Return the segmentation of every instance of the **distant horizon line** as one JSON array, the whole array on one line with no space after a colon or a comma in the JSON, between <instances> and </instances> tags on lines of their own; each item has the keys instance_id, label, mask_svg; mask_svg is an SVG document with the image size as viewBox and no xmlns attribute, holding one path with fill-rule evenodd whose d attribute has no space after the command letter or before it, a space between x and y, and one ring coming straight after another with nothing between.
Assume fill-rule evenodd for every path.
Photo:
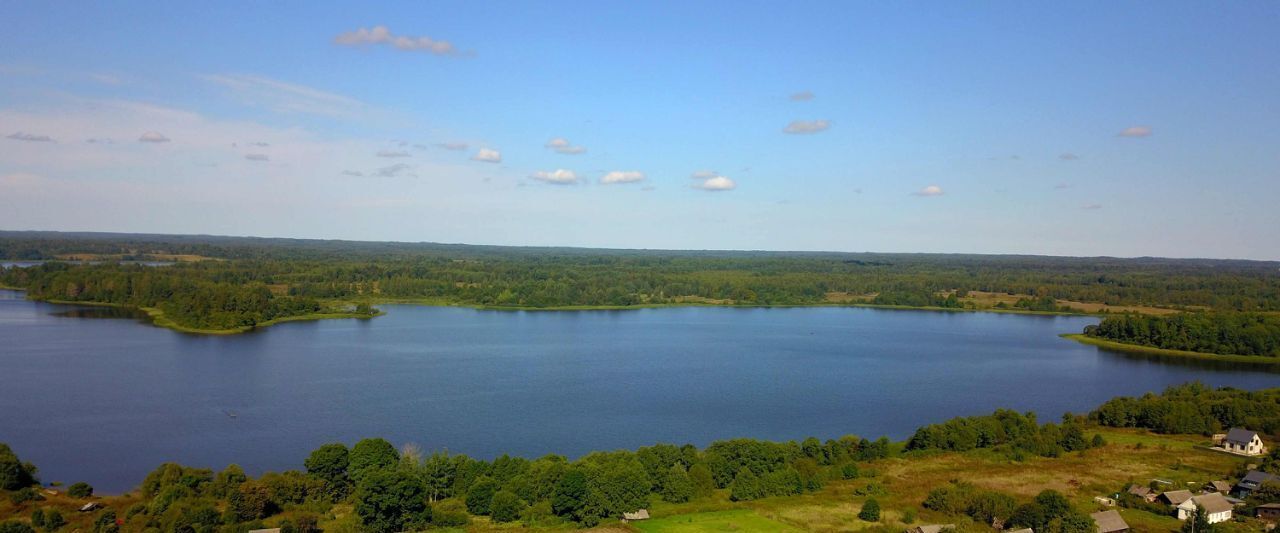
<instances>
[{"instance_id":1,"label":"distant horizon line","mask_svg":"<svg viewBox=\"0 0 1280 533\"><path fill-rule=\"evenodd\" d=\"M734 253L803 254L890 255L930 255L1057 258L1136 260L1220 261L1280 264L1280 259L1261 259L1214 257L1172 257L1168 256L1058 255L1037 253L987 252L904 252L870 251L755 249L704 248L696 249L620 247L571 245L534 245L480 244L459 242L386 240L369 240L337 238L261 236L255 235L231 235L207 233L161 233L83 230L37 230L33 229L13 230L0 228L0 236L11 234L40 234L169 237L200 237L234 239L281 240L329 242L453 246L485 248L560 249L588 251L595 250L617 252L669 252L686 253L709 252Z\"/></svg>"}]
</instances>

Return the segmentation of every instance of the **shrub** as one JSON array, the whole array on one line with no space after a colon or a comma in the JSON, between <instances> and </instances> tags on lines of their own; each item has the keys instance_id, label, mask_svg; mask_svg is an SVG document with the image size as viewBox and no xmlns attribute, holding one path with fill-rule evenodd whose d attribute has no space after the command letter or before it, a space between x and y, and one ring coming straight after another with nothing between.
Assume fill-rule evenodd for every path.
<instances>
[{"instance_id":1,"label":"shrub","mask_svg":"<svg viewBox=\"0 0 1280 533\"><path fill-rule=\"evenodd\" d=\"M83 499L92 496L94 489L88 483L82 482L78 482L71 485L67 488L67 493L70 497Z\"/></svg>"},{"instance_id":2,"label":"shrub","mask_svg":"<svg viewBox=\"0 0 1280 533\"><path fill-rule=\"evenodd\" d=\"M493 521L501 523L506 522L512 522L518 520L525 506L516 494L507 490L501 490L494 493L490 505L490 516Z\"/></svg>"},{"instance_id":3,"label":"shrub","mask_svg":"<svg viewBox=\"0 0 1280 533\"><path fill-rule=\"evenodd\" d=\"M873 498L867 500L863 505L861 510L858 515L859 518L864 521L873 522L879 521L880 517L880 507L877 501Z\"/></svg>"},{"instance_id":4,"label":"shrub","mask_svg":"<svg viewBox=\"0 0 1280 533\"><path fill-rule=\"evenodd\" d=\"M11 520L11 521L0 522L0 533L35 533L31 526L21 522Z\"/></svg>"}]
</instances>

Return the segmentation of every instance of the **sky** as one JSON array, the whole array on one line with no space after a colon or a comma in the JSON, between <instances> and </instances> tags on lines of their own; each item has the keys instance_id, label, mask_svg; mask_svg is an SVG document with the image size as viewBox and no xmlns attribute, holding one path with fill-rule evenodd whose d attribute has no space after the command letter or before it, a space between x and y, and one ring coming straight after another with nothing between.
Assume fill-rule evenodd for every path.
<instances>
[{"instance_id":1,"label":"sky","mask_svg":"<svg viewBox=\"0 0 1280 533\"><path fill-rule=\"evenodd\" d=\"M0 2L0 229L133 232L629 248L995 253L1280 259L1280 4L1276 2L940 2L392 2L339 4L319 2Z\"/></svg>"}]
</instances>

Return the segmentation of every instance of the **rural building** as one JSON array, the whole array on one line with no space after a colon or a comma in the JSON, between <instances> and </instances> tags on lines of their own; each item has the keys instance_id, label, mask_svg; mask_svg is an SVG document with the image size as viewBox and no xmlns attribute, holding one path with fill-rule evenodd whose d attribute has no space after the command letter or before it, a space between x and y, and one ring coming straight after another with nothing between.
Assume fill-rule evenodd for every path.
<instances>
[{"instance_id":1,"label":"rural building","mask_svg":"<svg viewBox=\"0 0 1280 533\"><path fill-rule=\"evenodd\" d=\"M935 524L936 525L922 525L906 530L906 533L939 533L945 530L955 530L955 524L943 524L939 525Z\"/></svg>"},{"instance_id":2,"label":"rural building","mask_svg":"<svg viewBox=\"0 0 1280 533\"><path fill-rule=\"evenodd\" d=\"M280 533L281 529L279 528L271 528L269 529L263 529L251 530L247 533Z\"/></svg>"},{"instance_id":3,"label":"rural building","mask_svg":"<svg viewBox=\"0 0 1280 533\"><path fill-rule=\"evenodd\" d=\"M1280 476L1256 470L1252 470L1245 475L1234 487L1235 497L1244 499L1252 492L1258 489L1261 484L1268 481L1275 482L1280 482Z\"/></svg>"},{"instance_id":4,"label":"rural building","mask_svg":"<svg viewBox=\"0 0 1280 533\"><path fill-rule=\"evenodd\" d=\"M1205 484L1203 488L1204 492L1216 492L1226 494L1230 492L1232 485L1226 481L1216 480Z\"/></svg>"},{"instance_id":5,"label":"rural building","mask_svg":"<svg viewBox=\"0 0 1280 533\"><path fill-rule=\"evenodd\" d=\"M1149 487L1136 485L1130 485L1127 490L1127 493L1141 498L1145 501L1150 503L1155 501L1159 495Z\"/></svg>"},{"instance_id":6,"label":"rural building","mask_svg":"<svg viewBox=\"0 0 1280 533\"><path fill-rule=\"evenodd\" d=\"M97 509L101 507L97 502L90 502L85 504L79 508L79 512L89 512Z\"/></svg>"},{"instance_id":7,"label":"rural building","mask_svg":"<svg viewBox=\"0 0 1280 533\"><path fill-rule=\"evenodd\" d=\"M648 520L650 516L647 509L640 509L631 513L625 512L623 514L623 521L627 522L644 520Z\"/></svg>"},{"instance_id":8,"label":"rural building","mask_svg":"<svg viewBox=\"0 0 1280 533\"><path fill-rule=\"evenodd\" d=\"M1092 513L1090 516L1097 525L1097 533L1119 533L1128 532L1130 528L1120 515L1118 511L1113 510Z\"/></svg>"},{"instance_id":9,"label":"rural building","mask_svg":"<svg viewBox=\"0 0 1280 533\"><path fill-rule=\"evenodd\" d=\"M1280 521L1280 503L1269 503L1265 504L1259 505L1255 508L1255 514L1257 518L1270 522Z\"/></svg>"},{"instance_id":10,"label":"rural building","mask_svg":"<svg viewBox=\"0 0 1280 533\"><path fill-rule=\"evenodd\" d=\"M1230 520L1233 512L1233 506L1221 493L1211 493L1192 498L1179 504L1176 508L1177 518L1184 521L1189 518L1196 512L1197 507L1202 508L1207 515L1208 522L1212 524Z\"/></svg>"},{"instance_id":11,"label":"rural building","mask_svg":"<svg viewBox=\"0 0 1280 533\"><path fill-rule=\"evenodd\" d=\"M1188 490L1176 490L1162 493L1159 498L1163 502L1172 507L1176 507L1193 497L1192 493Z\"/></svg>"},{"instance_id":12,"label":"rural building","mask_svg":"<svg viewBox=\"0 0 1280 533\"><path fill-rule=\"evenodd\" d=\"M1232 453L1249 456L1258 456L1267 454L1267 449L1257 432L1239 428L1232 428L1224 437L1221 444L1223 450Z\"/></svg>"}]
</instances>

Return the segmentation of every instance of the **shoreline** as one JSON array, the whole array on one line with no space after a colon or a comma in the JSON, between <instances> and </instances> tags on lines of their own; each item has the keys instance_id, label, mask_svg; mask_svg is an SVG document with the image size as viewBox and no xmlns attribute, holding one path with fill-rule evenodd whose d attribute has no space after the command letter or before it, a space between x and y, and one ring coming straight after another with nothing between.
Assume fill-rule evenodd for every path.
<instances>
[{"instance_id":1,"label":"shoreline","mask_svg":"<svg viewBox=\"0 0 1280 533\"><path fill-rule=\"evenodd\" d=\"M1280 365L1280 358L1276 357L1227 354L1219 354L1167 349L1121 342L1087 336L1081 333L1065 333L1058 336L1084 344L1120 351L1150 355L1156 355L1224 362L1258 364L1263 365Z\"/></svg>"}]
</instances>

